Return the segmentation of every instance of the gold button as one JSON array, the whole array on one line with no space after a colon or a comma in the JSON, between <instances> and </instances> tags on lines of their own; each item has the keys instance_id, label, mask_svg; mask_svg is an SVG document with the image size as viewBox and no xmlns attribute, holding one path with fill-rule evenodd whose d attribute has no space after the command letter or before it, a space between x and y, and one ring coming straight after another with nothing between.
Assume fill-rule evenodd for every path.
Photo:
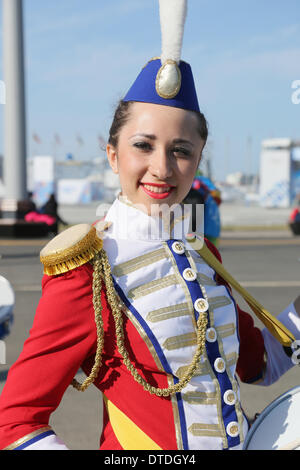
<instances>
[{"instance_id":1,"label":"gold button","mask_svg":"<svg viewBox=\"0 0 300 470\"><path fill-rule=\"evenodd\" d=\"M227 425L226 430L227 434L232 437L236 437L239 433L239 426L237 422L233 421L234 422L231 422Z\"/></svg>"},{"instance_id":2,"label":"gold button","mask_svg":"<svg viewBox=\"0 0 300 470\"><path fill-rule=\"evenodd\" d=\"M217 338L217 334L215 329L211 327L212 328L208 328L206 332L206 340L209 342L215 342Z\"/></svg>"},{"instance_id":3,"label":"gold button","mask_svg":"<svg viewBox=\"0 0 300 470\"><path fill-rule=\"evenodd\" d=\"M229 405L231 405L235 404L236 400L236 395L234 391L232 390L228 390L224 393L223 398L225 403Z\"/></svg>"},{"instance_id":4,"label":"gold button","mask_svg":"<svg viewBox=\"0 0 300 470\"><path fill-rule=\"evenodd\" d=\"M177 254L183 254L185 251L183 244L179 242L174 242L172 245L172 250Z\"/></svg>"},{"instance_id":5,"label":"gold button","mask_svg":"<svg viewBox=\"0 0 300 470\"><path fill-rule=\"evenodd\" d=\"M214 363L214 367L217 372L222 373L225 371L225 363L223 359L221 358L217 358Z\"/></svg>"},{"instance_id":6,"label":"gold button","mask_svg":"<svg viewBox=\"0 0 300 470\"><path fill-rule=\"evenodd\" d=\"M189 268L186 268L183 272L183 278L188 281L192 281L196 279L197 277L197 273L193 270Z\"/></svg>"},{"instance_id":7,"label":"gold button","mask_svg":"<svg viewBox=\"0 0 300 470\"><path fill-rule=\"evenodd\" d=\"M194 302L194 307L199 313L203 313L207 311L209 306L208 302L205 300L207 299L199 298Z\"/></svg>"},{"instance_id":8,"label":"gold button","mask_svg":"<svg viewBox=\"0 0 300 470\"><path fill-rule=\"evenodd\" d=\"M229 402L233 402L234 401L234 397L233 393L229 393L231 394L228 394L227 398Z\"/></svg>"}]
</instances>

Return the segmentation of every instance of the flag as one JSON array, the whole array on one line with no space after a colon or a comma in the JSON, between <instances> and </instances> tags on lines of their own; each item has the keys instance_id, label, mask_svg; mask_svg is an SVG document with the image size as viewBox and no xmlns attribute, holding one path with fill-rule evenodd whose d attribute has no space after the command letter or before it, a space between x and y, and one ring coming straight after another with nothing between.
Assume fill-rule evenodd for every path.
<instances>
[{"instance_id":1,"label":"flag","mask_svg":"<svg viewBox=\"0 0 300 470\"><path fill-rule=\"evenodd\" d=\"M98 139L99 145L101 150L104 151L105 151L107 143L103 137L101 137L103 136L99 134Z\"/></svg>"},{"instance_id":2,"label":"flag","mask_svg":"<svg viewBox=\"0 0 300 470\"><path fill-rule=\"evenodd\" d=\"M83 140L80 135L77 135L76 138L77 142L80 146L84 145L84 144Z\"/></svg>"},{"instance_id":3,"label":"flag","mask_svg":"<svg viewBox=\"0 0 300 470\"><path fill-rule=\"evenodd\" d=\"M59 135L57 134L54 135L54 140L55 144L60 145L61 145L61 140Z\"/></svg>"},{"instance_id":4,"label":"flag","mask_svg":"<svg viewBox=\"0 0 300 470\"><path fill-rule=\"evenodd\" d=\"M39 144L41 143L41 141L39 137L36 133L33 133L32 137L35 142Z\"/></svg>"}]
</instances>

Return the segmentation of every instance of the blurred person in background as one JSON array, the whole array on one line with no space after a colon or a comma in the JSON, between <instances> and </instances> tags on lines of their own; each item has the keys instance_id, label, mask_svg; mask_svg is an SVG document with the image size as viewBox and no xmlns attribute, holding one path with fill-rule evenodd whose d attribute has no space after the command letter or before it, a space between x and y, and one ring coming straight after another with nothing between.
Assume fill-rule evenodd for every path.
<instances>
[{"instance_id":1,"label":"blurred person in background","mask_svg":"<svg viewBox=\"0 0 300 470\"><path fill-rule=\"evenodd\" d=\"M300 235L300 194L298 194L296 200L296 205L290 214L288 223L291 230L294 235Z\"/></svg>"},{"instance_id":2,"label":"blurred person in background","mask_svg":"<svg viewBox=\"0 0 300 470\"><path fill-rule=\"evenodd\" d=\"M221 230L221 224L219 206L221 203L221 199L220 192L212 184L209 186L210 179L200 176L199 171L195 179L194 179L192 187L190 191L183 202L190 204L204 204L204 236L217 247L218 247ZM196 223L194 211L194 226Z\"/></svg>"},{"instance_id":3,"label":"blurred person in background","mask_svg":"<svg viewBox=\"0 0 300 470\"><path fill-rule=\"evenodd\" d=\"M26 213L24 217L25 221L29 222L44 223L49 226L49 232L56 235L59 230L59 224L63 226L67 226L68 225L60 216L58 212L58 205L54 194L51 194L46 202L40 208L36 208Z\"/></svg>"}]
</instances>

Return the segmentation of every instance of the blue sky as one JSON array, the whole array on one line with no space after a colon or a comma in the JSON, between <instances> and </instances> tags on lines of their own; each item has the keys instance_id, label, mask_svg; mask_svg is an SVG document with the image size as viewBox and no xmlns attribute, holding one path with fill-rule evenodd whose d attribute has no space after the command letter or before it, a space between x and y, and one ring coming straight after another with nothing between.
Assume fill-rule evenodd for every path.
<instances>
[{"instance_id":1,"label":"blue sky","mask_svg":"<svg viewBox=\"0 0 300 470\"><path fill-rule=\"evenodd\" d=\"M63 158L69 151L79 158L93 158L100 155L98 134L106 138L116 103L125 93L142 67L151 57L160 55L160 30L157 0L24 0L25 50L27 106L28 153L51 154L55 151L58 158ZM288 137L300 139L300 106L292 103L292 82L300 79L300 0L190 0L185 30L182 57L192 65L200 106L209 121L210 139L206 152L212 156L213 176L220 181L227 173L236 171L253 172L258 170L261 139L272 137ZM3 105L0 105L0 153L3 153ZM61 144L54 148L54 134L60 135ZM0 80L3 79L2 54L0 49ZM2 45L2 13L0 9L0 40ZM40 137L41 143L37 144L32 138L34 132ZM76 136L80 136L84 143L80 146Z\"/></svg>"}]
</instances>

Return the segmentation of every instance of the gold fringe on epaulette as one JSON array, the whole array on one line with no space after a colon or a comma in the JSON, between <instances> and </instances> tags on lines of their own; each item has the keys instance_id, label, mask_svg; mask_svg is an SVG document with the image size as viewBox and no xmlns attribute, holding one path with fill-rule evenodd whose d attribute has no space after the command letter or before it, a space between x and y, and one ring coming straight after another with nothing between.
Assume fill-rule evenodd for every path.
<instances>
[{"instance_id":1,"label":"gold fringe on epaulette","mask_svg":"<svg viewBox=\"0 0 300 470\"><path fill-rule=\"evenodd\" d=\"M44 274L51 276L64 273L80 266L90 261L95 255L98 252L102 249L103 241L97 235L95 227L92 227L91 229L85 237L74 245L59 252L40 257L40 260L44 267Z\"/></svg>"}]
</instances>

